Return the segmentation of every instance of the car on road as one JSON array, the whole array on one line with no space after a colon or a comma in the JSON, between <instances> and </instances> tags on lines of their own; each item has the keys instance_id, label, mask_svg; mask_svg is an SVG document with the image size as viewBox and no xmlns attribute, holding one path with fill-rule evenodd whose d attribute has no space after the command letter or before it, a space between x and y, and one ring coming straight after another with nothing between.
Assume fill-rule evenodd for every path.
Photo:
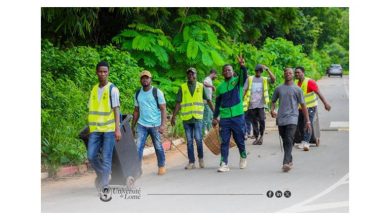
<instances>
[{"instance_id":1,"label":"car on road","mask_svg":"<svg viewBox=\"0 0 390 220\"><path fill-rule=\"evenodd\" d=\"M342 68L340 64L331 64L330 67L327 68L327 72L326 72L329 78L332 75L337 75L341 77L343 76L343 72Z\"/></svg>"}]
</instances>

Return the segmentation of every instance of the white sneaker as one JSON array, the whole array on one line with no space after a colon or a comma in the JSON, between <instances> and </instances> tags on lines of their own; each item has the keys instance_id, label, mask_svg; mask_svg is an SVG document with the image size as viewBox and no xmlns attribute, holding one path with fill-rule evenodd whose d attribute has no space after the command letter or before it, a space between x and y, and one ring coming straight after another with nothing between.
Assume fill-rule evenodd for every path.
<instances>
[{"instance_id":1,"label":"white sneaker","mask_svg":"<svg viewBox=\"0 0 390 220\"><path fill-rule=\"evenodd\" d=\"M310 148L310 144L306 142L303 142L302 146L303 144L303 150L305 151L309 151Z\"/></svg>"},{"instance_id":2,"label":"white sneaker","mask_svg":"<svg viewBox=\"0 0 390 220\"><path fill-rule=\"evenodd\" d=\"M246 158L240 158L239 168L242 169L246 168L247 164Z\"/></svg>"},{"instance_id":3,"label":"white sneaker","mask_svg":"<svg viewBox=\"0 0 390 220\"><path fill-rule=\"evenodd\" d=\"M199 166L200 168L204 168L205 167L204 160L203 159L199 159Z\"/></svg>"},{"instance_id":4,"label":"white sneaker","mask_svg":"<svg viewBox=\"0 0 390 220\"><path fill-rule=\"evenodd\" d=\"M298 143L294 146L298 149L303 149L303 142L299 143Z\"/></svg>"},{"instance_id":5,"label":"white sneaker","mask_svg":"<svg viewBox=\"0 0 390 220\"><path fill-rule=\"evenodd\" d=\"M223 162L222 162L219 169L218 168L218 172L226 172L230 171L230 169L227 164L226 164Z\"/></svg>"},{"instance_id":6,"label":"white sneaker","mask_svg":"<svg viewBox=\"0 0 390 220\"><path fill-rule=\"evenodd\" d=\"M191 169L195 169L196 168L194 163L189 163L186 167L185 165L185 169L190 170Z\"/></svg>"}]
</instances>

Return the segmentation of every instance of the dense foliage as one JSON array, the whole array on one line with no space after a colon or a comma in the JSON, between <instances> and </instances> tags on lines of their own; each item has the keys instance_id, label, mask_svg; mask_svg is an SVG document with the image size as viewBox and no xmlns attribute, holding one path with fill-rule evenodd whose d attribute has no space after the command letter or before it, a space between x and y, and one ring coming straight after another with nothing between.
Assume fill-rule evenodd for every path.
<instances>
[{"instance_id":1,"label":"dense foliage","mask_svg":"<svg viewBox=\"0 0 390 220\"><path fill-rule=\"evenodd\" d=\"M198 71L198 81L202 80L211 68L215 68L220 73L222 65L229 63L233 64L235 70L239 71L236 59L237 54L243 54L250 74L254 74L254 66L259 63L267 65L277 76L277 85L283 82L283 67L305 66L308 77L319 79L330 63L341 63L346 70L348 66L348 9L334 8L215 8L208 9L190 8L42 8L42 50L41 54L42 76L41 82L42 136L42 162L54 169L63 164L79 164L86 160L85 146L77 137L79 132L87 123L87 106L90 90L97 81L95 66L101 59L110 63L110 80L120 89L121 112L127 114L133 112L133 95L140 85L138 75L145 68L153 73L153 83L163 91L167 102L168 112L172 112L175 103L176 93L180 84L186 81L185 70L189 67L195 67ZM183 134L181 125L171 129L172 134ZM220 74L215 84L223 80ZM271 96L275 87L270 88Z\"/></svg>"}]
</instances>

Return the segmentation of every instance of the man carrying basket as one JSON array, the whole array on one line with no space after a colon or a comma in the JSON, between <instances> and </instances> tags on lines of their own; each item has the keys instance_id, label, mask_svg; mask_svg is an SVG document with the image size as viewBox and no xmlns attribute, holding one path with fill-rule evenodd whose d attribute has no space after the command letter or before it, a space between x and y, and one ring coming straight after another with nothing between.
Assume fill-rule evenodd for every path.
<instances>
[{"instance_id":1,"label":"man carrying basket","mask_svg":"<svg viewBox=\"0 0 390 220\"><path fill-rule=\"evenodd\" d=\"M245 66L245 61L241 55L238 59L241 69L237 76L233 76L234 72L231 64L225 64L223 67L223 75L225 80L217 87L216 94L216 105L213 118L213 126L215 127L219 122L221 141L221 160L218 172L225 172L230 171L228 164L229 144L232 133L233 137L237 145L240 153L240 161L239 165L240 169L244 169L247 165L246 158L247 156L245 148L245 123L243 107L243 90L244 84L247 78L247 70ZM217 120L219 116L221 120Z\"/></svg>"}]
</instances>

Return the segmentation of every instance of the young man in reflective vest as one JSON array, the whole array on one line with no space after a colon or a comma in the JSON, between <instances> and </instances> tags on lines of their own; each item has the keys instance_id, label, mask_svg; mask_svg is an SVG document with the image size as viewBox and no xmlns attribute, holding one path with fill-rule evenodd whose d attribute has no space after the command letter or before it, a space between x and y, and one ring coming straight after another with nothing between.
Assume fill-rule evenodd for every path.
<instances>
[{"instance_id":1,"label":"young man in reflective vest","mask_svg":"<svg viewBox=\"0 0 390 220\"><path fill-rule=\"evenodd\" d=\"M111 172L112 161L112 157L115 141L119 141L121 139L120 124L120 114L119 91L112 83L108 82L109 71L109 67L108 63L102 61L96 65L96 72L99 82L99 83L94 86L91 92L89 102L89 108L88 123L90 132L88 144L88 159L90 162L97 175L95 183L96 187L102 190L108 188L109 182L109 176ZM97 156L100 150L102 159Z\"/></svg>"},{"instance_id":2,"label":"young man in reflective vest","mask_svg":"<svg viewBox=\"0 0 390 220\"><path fill-rule=\"evenodd\" d=\"M196 168L195 163L194 149L193 140L196 142L199 162L199 167L204 168L205 166L203 158L202 131L203 118L204 110L204 105L203 100L206 100L208 104L212 111L214 111L214 107L211 100L208 96L202 83L197 82L197 72L195 68L190 68L186 71L187 75L187 82L181 85L179 89L177 94L176 105L172 116L171 121L172 126L175 126L175 119L177 114L180 109L181 113L181 117L185 131L187 142L187 149L189 162L185 169L189 169L188 170Z\"/></svg>"},{"instance_id":3,"label":"young man in reflective vest","mask_svg":"<svg viewBox=\"0 0 390 220\"><path fill-rule=\"evenodd\" d=\"M255 76L249 76L245 83L244 88L244 111L248 111L248 115L251 121L253 129L255 140L252 144L255 145L262 145L263 141L263 136L265 128L265 112L264 108L268 108L269 99L268 90L268 83L269 81L272 85L275 81L275 77L271 71L265 65L257 64L255 68ZM269 74L270 78L260 76L264 70Z\"/></svg>"},{"instance_id":4,"label":"young man in reflective vest","mask_svg":"<svg viewBox=\"0 0 390 220\"><path fill-rule=\"evenodd\" d=\"M316 114L317 110L318 101L317 95L319 96L324 105L326 110L330 111L331 107L325 98L320 91L315 81L305 76L305 71L304 67L295 67L295 84L302 89L304 95L304 99L307 107L311 124L313 127L313 119ZM308 152L310 148L310 141L312 136L313 128L309 131L304 129L304 119L301 107L299 110L298 128L302 138L301 144L298 144L298 148ZM316 138L316 142L318 142L319 138Z\"/></svg>"},{"instance_id":5,"label":"young man in reflective vest","mask_svg":"<svg viewBox=\"0 0 390 220\"><path fill-rule=\"evenodd\" d=\"M237 58L241 66L241 70L235 77L232 65L226 63L223 67L223 75L225 80L217 87L216 94L216 104L213 122L213 126L216 126L219 122L221 142L221 157L220 166L217 172L226 172L230 171L228 164L229 144L232 133L239 150L240 156L239 168L242 169L246 168L247 164L246 160L247 156L245 148L245 124L243 102L243 87L247 77L247 71L244 58L241 56ZM217 118L220 117L220 120Z\"/></svg>"}]
</instances>

